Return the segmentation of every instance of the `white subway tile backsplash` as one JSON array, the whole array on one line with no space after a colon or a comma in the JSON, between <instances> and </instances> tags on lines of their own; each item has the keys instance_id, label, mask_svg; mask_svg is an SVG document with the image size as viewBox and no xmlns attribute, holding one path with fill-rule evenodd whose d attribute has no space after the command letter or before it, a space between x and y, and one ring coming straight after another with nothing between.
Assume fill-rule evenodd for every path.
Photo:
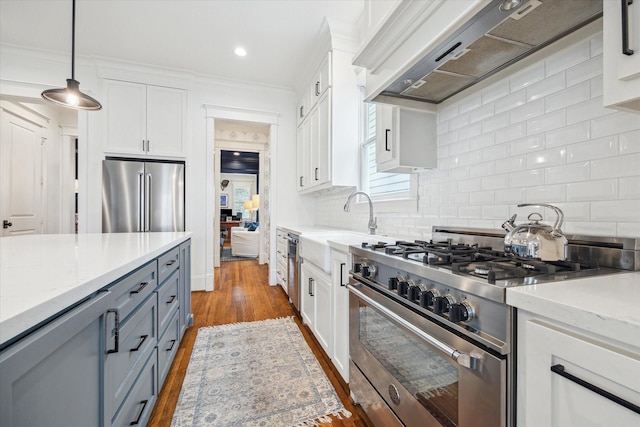
<instances>
[{"instance_id":1,"label":"white subway tile backsplash","mask_svg":"<svg viewBox=\"0 0 640 427\"><path fill-rule=\"evenodd\" d=\"M453 143L458 141L458 133L457 129L455 129L443 134L438 137L438 146L442 146Z\"/></svg>"},{"instance_id":2,"label":"white subway tile backsplash","mask_svg":"<svg viewBox=\"0 0 640 427\"><path fill-rule=\"evenodd\" d=\"M517 73L510 78L510 90L512 93L529 86L545 78L545 66L544 62L540 62Z\"/></svg>"},{"instance_id":3,"label":"white subway tile backsplash","mask_svg":"<svg viewBox=\"0 0 640 427\"><path fill-rule=\"evenodd\" d=\"M567 125L585 121L602 117L610 114L615 111L603 108L602 97L597 98L593 98L587 101L568 107L566 111Z\"/></svg>"},{"instance_id":4,"label":"white subway tile backsplash","mask_svg":"<svg viewBox=\"0 0 640 427\"><path fill-rule=\"evenodd\" d=\"M562 147L558 148L554 148L542 151L527 154L527 168L532 169L542 167L547 167L566 163L566 150Z\"/></svg>"},{"instance_id":5,"label":"white subway tile backsplash","mask_svg":"<svg viewBox=\"0 0 640 427\"><path fill-rule=\"evenodd\" d=\"M620 134L619 139L619 150L620 154L627 154L640 152L640 130L636 131L633 131ZM640 120L640 117L637 118Z\"/></svg>"},{"instance_id":6,"label":"white subway tile backsplash","mask_svg":"<svg viewBox=\"0 0 640 427\"><path fill-rule=\"evenodd\" d=\"M526 190L526 201L529 203L539 203L544 202L548 203L561 202L565 200L566 186L562 184L558 185L548 185L533 187L528 187Z\"/></svg>"},{"instance_id":7,"label":"white subway tile backsplash","mask_svg":"<svg viewBox=\"0 0 640 427\"><path fill-rule=\"evenodd\" d=\"M622 222L617 224L617 231L616 236L625 237L640 237L640 222ZM609 234L610 236L615 234Z\"/></svg>"},{"instance_id":8,"label":"white subway tile backsplash","mask_svg":"<svg viewBox=\"0 0 640 427\"><path fill-rule=\"evenodd\" d=\"M511 109L526 104L526 93L525 89L523 89L509 95L496 100L494 104L495 104L495 113L498 114Z\"/></svg>"},{"instance_id":9,"label":"white subway tile backsplash","mask_svg":"<svg viewBox=\"0 0 640 427\"><path fill-rule=\"evenodd\" d=\"M494 200L494 191L477 191L469 194L469 203L472 205L478 205L493 204Z\"/></svg>"},{"instance_id":10,"label":"white subway tile backsplash","mask_svg":"<svg viewBox=\"0 0 640 427\"><path fill-rule=\"evenodd\" d=\"M441 135L446 133L449 132L449 121L438 121L437 126L437 135Z\"/></svg>"},{"instance_id":11,"label":"white subway tile backsplash","mask_svg":"<svg viewBox=\"0 0 640 427\"><path fill-rule=\"evenodd\" d=\"M531 119L527 121L527 134L530 135L541 132L545 132L565 126L566 122L566 114L565 110L561 110L556 112L550 113Z\"/></svg>"},{"instance_id":12,"label":"white subway tile backsplash","mask_svg":"<svg viewBox=\"0 0 640 427\"><path fill-rule=\"evenodd\" d=\"M628 155L592 160L590 162L591 173L590 178L593 180L610 178L636 176L640 176L640 152Z\"/></svg>"},{"instance_id":13,"label":"white subway tile backsplash","mask_svg":"<svg viewBox=\"0 0 640 427\"><path fill-rule=\"evenodd\" d=\"M615 156L618 154L618 135L612 135L607 137L596 139L590 141L573 144L567 146L567 162L582 162L582 161L608 157Z\"/></svg>"},{"instance_id":14,"label":"white subway tile backsplash","mask_svg":"<svg viewBox=\"0 0 640 427\"><path fill-rule=\"evenodd\" d=\"M603 51L603 41L602 32L600 32L589 39L591 56L594 57L600 55L602 55Z\"/></svg>"},{"instance_id":15,"label":"white subway tile backsplash","mask_svg":"<svg viewBox=\"0 0 640 427\"><path fill-rule=\"evenodd\" d=\"M529 102L526 104L514 108L510 110L510 117L511 123L517 123L529 119L540 116L545 113L545 106L544 99L538 99L538 100Z\"/></svg>"},{"instance_id":16,"label":"white subway tile backsplash","mask_svg":"<svg viewBox=\"0 0 640 427\"><path fill-rule=\"evenodd\" d=\"M616 199L618 195L618 179L607 179L605 180L578 182L567 184L567 201L573 202L580 201L603 200L609 200Z\"/></svg>"},{"instance_id":17,"label":"white subway tile backsplash","mask_svg":"<svg viewBox=\"0 0 640 427\"><path fill-rule=\"evenodd\" d=\"M501 174L499 175L495 175L484 177L482 179L482 190L491 190L509 188L509 174Z\"/></svg>"},{"instance_id":18,"label":"white subway tile backsplash","mask_svg":"<svg viewBox=\"0 0 640 427\"><path fill-rule=\"evenodd\" d=\"M584 40L572 46L550 56L545 61L546 78L547 78L556 74L573 66L584 62L590 59L591 55L590 44L589 40Z\"/></svg>"},{"instance_id":19,"label":"white subway tile backsplash","mask_svg":"<svg viewBox=\"0 0 640 427\"><path fill-rule=\"evenodd\" d=\"M494 141L495 133L488 133L490 134L485 134L474 137L469 140L469 144L470 150L478 150L482 148L490 147L490 146L494 145Z\"/></svg>"},{"instance_id":20,"label":"white subway tile backsplash","mask_svg":"<svg viewBox=\"0 0 640 427\"><path fill-rule=\"evenodd\" d=\"M602 61L602 56L599 55L566 70L566 85L569 87L597 76L601 76L603 68Z\"/></svg>"},{"instance_id":21,"label":"white subway tile backsplash","mask_svg":"<svg viewBox=\"0 0 640 427\"><path fill-rule=\"evenodd\" d=\"M590 135L590 122L587 121L568 126L555 130L547 132L545 136L545 143L547 148L555 147L583 141L589 139Z\"/></svg>"},{"instance_id":22,"label":"white subway tile backsplash","mask_svg":"<svg viewBox=\"0 0 640 427\"><path fill-rule=\"evenodd\" d=\"M438 121L440 122L444 122L449 120L458 115L458 104L452 104L447 106L441 107L438 108Z\"/></svg>"},{"instance_id":23,"label":"white subway tile backsplash","mask_svg":"<svg viewBox=\"0 0 640 427\"><path fill-rule=\"evenodd\" d=\"M548 184L567 183L574 182L587 181L589 178L589 162L583 162L581 163L577 163L551 167L545 169L545 182Z\"/></svg>"},{"instance_id":24,"label":"white subway tile backsplash","mask_svg":"<svg viewBox=\"0 0 640 427\"><path fill-rule=\"evenodd\" d=\"M590 80L591 90L591 98L602 97L603 95L603 81L602 76L597 76L599 77L595 77Z\"/></svg>"},{"instance_id":25,"label":"white subway tile backsplash","mask_svg":"<svg viewBox=\"0 0 640 427\"><path fill-rule=\"evenodd\" d=\"M458 129L464 126L470 125L469 124L469 114L460 114L460 115L453 118L449 121L449 125L451 130Z\"/></svg>"},{"instance_id":26,"label":"white subway tile backsplash","mask_svg":"<svg viewBox=\"0 0 640 427\"><path fill-rule=\"evenodd\" d=\"M470 123L475 123L480 121L486 118L492 117L494 114L494 104L490 103L469 112Z\"/></svg>"},{"instance_id":27,"label":"white subway tile backsplash","mask_svg":"<svg viewBox=\"0 0 640 427\"><path fill-rule=\"evenodd\" d=\"M640 199L640 176L633 177L619 178L619 195L620 199Z\"/></svg>"},{"instance_id":28,"label":"white subway tile backsplash","mask_svg":"<svg viewBox=\"0 0 640 427\"><path fill-rule=\"evenodd\" d=\"M640 200L618 200L616 201L595 201L591 203L591 220L596 221L605 221L636 222L640 221Z\"/></svg>"},{"instance_id":29,"label":"white subway tile backsplash","mask_svg":"<svg viewBox=\"0 0 640 427\"><path fill-rule=\"evenodd\" d=\"M494 193L495 203L500 204L514 205L515 204L523 203L525 199L525 195L526 191L524 187L519 188L513 188L497 190Z\"/></svg>"},{"instance_id":30,"label":"white subway tile backsplash","mask_svg":"<svg viewBox=\"0 0 640 427\"><path fill-rule=\"evenodd\" d=\"M556 203L555 206L559 207L563 211L565 222L568 221L574 222L581 221L588 221L590 216L590 204L587 202L576 202L574 203ZM554 218L554 214L548 211L544 214L550 219Z\"/></svg>"},{"instance_id":31,"label":"white subway tile backsplash","mask_svg":"<svg viewBox=\"0 0 640 427\"><path fill-rule=\"evenodd\" d=\"M463 179L468 179L469 177L469 168L470 167L466 166L464 167L460 167L452 168L449 172L449 178L453 180L457 180L459 181Z\"/></svg>"},{"instance_id":32,"label":"white subway tile backsplash","mask_svg":"<svg viewBox=\"0 0 640 427\"><path fill-rule=\"evenodd\" d=\"M459 214L460 218L469 218L473 219L482 217L482 207L480 206L464 206L459 208Z\"/></svg>"},{"instance_id":33,"label":"white subway tile backsplash","mask_svg":"<svg viewBox=\"0 0 640 427\"><path fill-rule=\"evenodd\" d=\"M466 192L473 192L480 191L482 187L481 185L481 181L478 179L464 179L459 181L459 191Z\"/></svg>"},{"instance_id":34,"label":"white subway tile backsplash","mask_svg":"<svg viewBox=\"0 0 640 427\"><path fill-rule=\"evenodd\" d=\"M482 150L482 158L483 162L487 162L495 160L500 160L505 158L509 156L509 146L506 142L502 144L498 144L491 147L487 147L486 149Z\"/></svg>"},{"instance_id":35,"label":"white subway tile backsplash","mask_svg":"<svg viewBox=\"0 0 640 427\"><path fill-rule=\"evenodd\" d=\"M567 234L579 235L598 236L616 236L616 222L600 222L590 221L588 222L569 222L564 224L563 231Z\"/></svg>"},{"instance_id":36,"label":"white subway tile backsplash","mask_svg":"<svg viewBox=\"0 0 640 427\"><path fill-rule=\"evenodd\" d=\"M526 90L526 98L528 102L534 101L549 95L560 91L565 88L565 72L561 72L554 75L529 86Z\"/></svg>"},{"instance_id":37,"label":"white subway tile backsplash","mask_svg":"<svg viewBox=\"0 0 640 427\"><path fill-rule=\"evenodd\" d=\"M503 221L509 218L509 205L491 205L487 206L482 206L482 218L489 219L497 219ZM489 228L488 226L484 228Z\"/></svg>"},{"instance_id":38,"label":"white subway tile backsplash","mask_svg":"<svg viewBox=\"0 0 640 427\"><path fill-rule=\"evenodd\" d=\"M448 147L449 149L449 155L453 155L452 156L468 152L469 150L469 143L468 139L463 141L451 143Z\"/></svg>"},{"instance_id":39,"label":"white subway tile backsplash","mask_svg":"<svg viewBox=\"0 0 640 427\"><path fill-rule=\"evenodd\" d=\"M498 144L514 140L515 139L520 138L526 135L526 123L519 123L500 129L496 130L494 134L495 136L495 143Z\"/></svg>"},{"instance_id":40,"label":"white subway tile backsplash","mask_svg":"<svg viewBox=\"0 0 640 427\"><path fill-rule=\"evenodd\" d=\"M543 134L538 134L530 137L514 140L510 144L510 151L511 155L516 155L538 151L545 148L545 140Z\"/></svg>"},{"instance_id":41,"label":"white subway tile backsplash","mask_svg":"<svg viewBox=\"0 0 640 427\"><path fill-rule=\"evenodd\" d=\"M471 166L481 164L482 158L480 150L470 152L464 153L457 156L458 160L458 164L461 166L465 166L469 165Z\"/></svg>"},{"instance_id":42,"label":"white subway tile backsplash","mask_svg":"<svg viewBox=\"0 0 640 427\"><path fill-rule=\"evenodd\" d=\"M615 110L606 109L602 108L611 114L591 120L591 128L592 138L598 138L604 136L627 132L640 129L640 121L637 114L621 112L615 112Z\"/></svg>"},{"instance_id":43,"label":"white subway tile backsplash","mask_svg":"<svg viewBox=\"0 0 640 427\"><path fill-rule=\"evenodd\" d=\"M525 170L526 168L526 155L520 155L522 156L512 157L506 158L499 161L495 162L495 172L499 174L504 173L508 173Z\"/></svg>"},{"instance_id":44,"label":"white subway tile backsplash","mask_svg":"<svg viewBox=\"0 0 640 427\"><path fill-rule=\"evenodd\" d=\"M506 112L499 115L493 116L482 121L482 127L483 133L488 133L505 127L509 125L509 114L510 113Z\"/></svg>"},{"instance_id":45,"label":"white subway tile backsplash","mask_svg":"<svg viewBox=\"0 0 640 427\"><path fill-rule=\"evenodd\" d=\"M482 98L480 92L469 97L464 100L459 102L458 108L459 114L465 113L475 109L482 105Z\"/></svg>"},{"instance_id":46,"label":"white subway tile backsplash","mask_svg":"<svg viewBox=\"0 0 640 427\"><path fill-rule=\"evenodd\" d=\"M590 99L590 82L588 81L570 87L550 95L545 98L545 112L549 112L554 111L584 102Z\"/></svg>"},{"instance_id":47,"label":"white subway tile backsplash","mask_svg":"<svg viewBox=\"0 0 640 427\"><path fill-rule=\"evenodd\" d=\"M482 104L486 104L492 102L509 94L510 92L509 85L509 81L505 79L486 88L482 90L481 94Z\"/></svg>"},{"instance_id":48,"label":"white subway tile backsplash","mask_svg":"<svg viewBox=\"0 0 640 427\"><path fill-rule=\"evenodd\" d=\"M475 178L494 175L495 173L495 162L491 161L493 162L488 162L480 164L477 164L470 166L470 177Z\"/></svg>"},{"instance_id":49,"label":"white subway tile backsplash","mask_svg":"<svg viewBox=\"0 0 640 427\"><path fill-rule=\"evenodd\" d=\"M509 179L509 186L513 188L518 187L523 187L540 186L544 184L544 169L535 169L533 170L529 170L511 173Z\"/></svg>"},{"instance_id":50,"label":"white subway tile backsplash","mask_svg":"<svg viewBox=\"0 0 640 427\"><path fill-rule=\"evenodd\" d=\"M461 128L458 131L458 136L460 140L468 139L482 134L482 122L478 122Z\"/></svg>"}]
</instances>

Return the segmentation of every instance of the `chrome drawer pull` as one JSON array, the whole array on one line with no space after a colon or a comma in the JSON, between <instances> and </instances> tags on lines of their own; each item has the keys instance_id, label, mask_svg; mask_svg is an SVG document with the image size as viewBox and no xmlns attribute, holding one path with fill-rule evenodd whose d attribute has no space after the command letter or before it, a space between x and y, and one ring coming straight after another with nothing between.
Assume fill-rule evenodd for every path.
<instances>
[{"instance_id":1,"label":"chrome drawer pull","mask_svg":"<svg viewBox=\"0 0 640 427\"><path fill-rule=\"evenodd\" d=\"M148 335L142 335L140 338L138 343L136 347L131 349L130 348L130 352L134 352L139 350L140 349L142 345L148 337Z\"/></svg>"},{"instance_id":2,"label":"chrome drawer pull","mask_svg":"<svg viewBox=\"0 0 640 427\"><path fill-rule=\"evenodd\" d=\"M150 282L141 282L138 288L134 290L130 291L129 295L130 297L141 292L149 283Z\"/></svg>"},{"instance_id":3,"label":"chrome drawer pull","mask_svg":"<svg viewBox=\"0 0 640 427\"><path fill-rule=\"evenodd\" d=\"M588 382L565 371L565 367L559 363L550 367L551 371L595 393L607 399L636 413L640 414L640 406L637 405L607 391Z\"/></svg>"}]
</instances>

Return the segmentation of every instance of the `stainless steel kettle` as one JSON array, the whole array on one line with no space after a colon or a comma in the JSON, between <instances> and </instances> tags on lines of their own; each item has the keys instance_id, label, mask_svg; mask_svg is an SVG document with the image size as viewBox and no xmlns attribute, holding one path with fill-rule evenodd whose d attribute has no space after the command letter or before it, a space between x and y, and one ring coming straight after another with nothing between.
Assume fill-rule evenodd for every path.
<instances>
[{"instance_id":1,"label":"stainless steel kettle","mask_svg":"<svg viewBox=\"0 0 640 427\"><path fill-rule=\"evenodd\" d=\"M504 241L505 251L507 255L530 259L538 259L544 261L549 261L566 260L567 254L567 240L561 229L564 217L563 213L558 207L546 204L519 204L518 207L532 206L533 207L546 207L554 210L557 216L556 221L553 227L538 223L544 218L537 212L531 213L527 218L531 221L527 224L515 225L516 213L501 225L508 232L505 237Z\"/></svg>"}]
</instances>

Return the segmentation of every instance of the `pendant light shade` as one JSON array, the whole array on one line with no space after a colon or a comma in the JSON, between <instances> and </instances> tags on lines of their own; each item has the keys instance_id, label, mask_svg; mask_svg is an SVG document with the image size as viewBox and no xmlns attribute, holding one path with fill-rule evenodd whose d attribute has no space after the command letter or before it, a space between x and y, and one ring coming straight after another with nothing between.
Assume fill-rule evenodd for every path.
<instances>
[{"instance_id":1,"label":"pendant light shade","mask_svg":"<svg viewBox=\"0 0 640 427\"><path fill-rule=\"evenodd\" d=\"M42 92L42 97L47 100L65 107L82 110L99 110L103 107L97 100L80 91L79 83L75 78L75 10L76 0L72 0L72 51L71 74L71 78L67 80L67 88L50 89Z\"/></svg>"}]
</instances>

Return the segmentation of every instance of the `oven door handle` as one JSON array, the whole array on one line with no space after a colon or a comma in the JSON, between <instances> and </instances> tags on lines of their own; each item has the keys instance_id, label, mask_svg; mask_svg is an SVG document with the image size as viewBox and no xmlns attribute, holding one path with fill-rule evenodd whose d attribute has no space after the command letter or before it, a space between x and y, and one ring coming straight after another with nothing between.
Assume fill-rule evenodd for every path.
<instances>
[{"instance_id":1,"label":"oven door handle","mask_svg":"<svg viewBox=\"0 0 640 427\"><path fill-rule=\"evenodd\" d=\"M478 367L478 358L466 353L463 353L455 349L426 333L384 306L381 305L366 295L350 284L346 286L353 294L380 312L406 329L410 331L432 346L447 354L460 365L474 370Z\"/></svg>"}]
</instances>

